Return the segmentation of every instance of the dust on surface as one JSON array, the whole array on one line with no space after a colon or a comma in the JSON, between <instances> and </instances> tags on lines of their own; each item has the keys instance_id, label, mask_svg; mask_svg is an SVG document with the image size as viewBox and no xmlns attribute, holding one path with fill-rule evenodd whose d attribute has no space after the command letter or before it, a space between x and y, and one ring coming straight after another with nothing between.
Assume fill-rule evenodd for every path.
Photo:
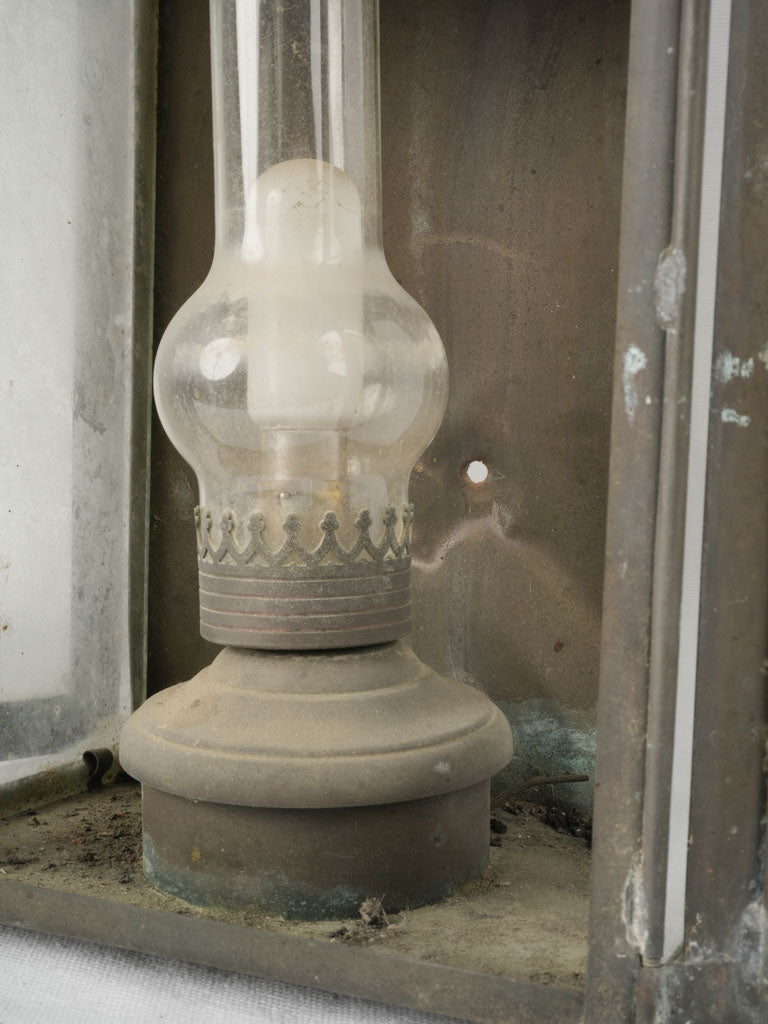
<instances>
[{"instance_id":1,"label":"dust on surface","mask_svg":"<svg viewBox=\"0 0 768 1024\"><path fill-rule=\"evenodd\" d=\"M490 861L483 875L438 904L394 914L386 914L386 894L371 894L358 919L295 923L250 908L239 913L197 908L153 889L142 876L140 788L134 783L115 783L97 791L0 819L0 884L7 879L178 913L205 917L335 943L370 946L408 957L525 980L574 988L582 988L586 961L590 854L586 840L550 828L534 805L519 803L493 813L497 822L490 833Z\"/></svg>"}]
</instances>

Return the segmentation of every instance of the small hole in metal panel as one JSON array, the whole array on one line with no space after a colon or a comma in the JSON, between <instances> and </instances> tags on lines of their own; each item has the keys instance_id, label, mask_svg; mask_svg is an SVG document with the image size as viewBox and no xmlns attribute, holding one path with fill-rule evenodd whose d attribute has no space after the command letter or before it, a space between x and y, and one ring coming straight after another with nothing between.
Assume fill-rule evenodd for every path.
<instances>
[{"instance_id":1,"label":"small hole in metal panel","mask_svg":"<svg viewBox=\"0 0 768 1024\"><path fill-rule=\"evenodd\" d=\"M465 469L465 477L472 483L478 485L487 482L490 475L490 470L487 464L482 460L474 460L469 462Z\"/></svg>"}]
</instances>

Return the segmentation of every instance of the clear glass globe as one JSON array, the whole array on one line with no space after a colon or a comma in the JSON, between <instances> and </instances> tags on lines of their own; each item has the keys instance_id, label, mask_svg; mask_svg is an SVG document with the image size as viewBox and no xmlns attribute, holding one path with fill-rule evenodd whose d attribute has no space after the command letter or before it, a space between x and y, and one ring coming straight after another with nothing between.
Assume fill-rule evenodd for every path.
<instances>
[{"instance_id":1,"label":"clear glass globe","mask_svg":"<svg viewBox=\"0 0 768 1024\"><path fill-rule=\"evenodd\" d=\"M407 504L409 471L440 425L447 397L447 367L442 343L426 312L395 282L379 245L364 245L361 200L351 176L325 161L302 158L278 162L258 176L247 193L242 235L218 246L209 277L173 318L161 342L155 365L155 399L164 428L198 476L201 505L216 512L229 511L240 525L256 510L266 521L266 539L279 547L285 517L295 515L315 527L326 512L335 512L340 524L339 541L352 543L355 519L364 508L379 525L389 505L400 513Z\"/></svg>"}]
</instances>

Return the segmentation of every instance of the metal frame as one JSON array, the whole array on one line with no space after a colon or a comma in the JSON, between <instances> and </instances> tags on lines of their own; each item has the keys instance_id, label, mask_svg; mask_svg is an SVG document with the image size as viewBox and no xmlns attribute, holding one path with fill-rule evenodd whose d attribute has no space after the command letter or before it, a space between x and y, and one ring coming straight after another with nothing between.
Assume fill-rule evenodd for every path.
<instances>
[{"instance_id":1,"label":"metal frame","mask_svg":"<svg viewBox=\"0 0 768 1024\"><path fill-rule=\"evenodd\" d=\"M713 380L710 414L686 905L686 943L676 960L665 953L664 936L673 714L676 700L688 420L677 412L690 393L698 234L704 109L704 60L710 5L690 0L638 0L633 4L603 636L590 943L586 996L360 949L344 948L6 882L0 885L0 919L9 923L484 1022L583 1021L600 1024L765 1020L767 919L764 887L767 627L768 619L768 360L765 268L768 264L764 113L768 106L768 74L762 57L768 33L768 8L758 0L733 1L715 324L715 357L733 357L752 369L735 380ZM625 405L626 375L643 388L642 401ZM721 416L737 394L740 422ZM687 287L681 288L679 252L688 266Z\"/></svg>"},{"instance_id":2,"label":"metal frame","mask_svg":"<svg viewBox=\"0 0 768 1024\"><path fill-rule=\"evenodd\" d=\"M188 961L434 1013L494 1024L534 1024L541 1021L575 1024L580 1020L582 1000L577 993L405 958L375 951L314 941L155 910L144 909L10 882L0 885L0 919L6 923Z\"/></svg>"},{"instance_id":3,"label":"metal frame","mask_svg":"<svg viewBox=\"0 0 768 1024\"><path fill-rule=\"evenodd\" d=\"M732 7L713 361L726 354L758 370L739 378L739 424L722 414L734 383L712 378L698 647L684 946L677 957L663 962L669 820L683 568L685 481L689 447L687 405L691 384L695 288L677 289L675 308L664 306L664 261L676 249L696 268L704 111L704 64L710 7L686 0L678 6L661 2L635 5L633 18L619 310L600 700L591 935L585 1014L587 1022L765 1020L767 925L764 906L765 778L765 680L768 544L765 516L768 468L765 440L768 380L759 366L766 301L755 282L755 267L766 267L766 212L750 186L768 92L768 81L759 52L768 32L768 11L755 0L735 0ZM643 386L651 400L633 422L624 405L624 362L632 344L645 355ZM680 49L677 89L663 60ZM648 300L647 285L656 279L656 307Z\"/></svg>"},{"instance_id":4,"label":"metal frame","mask_svg":"<svg viewBox=\"0 0 768 1024\"><path fill-rule=\"evenodd\" d=\"M631 1021L638 950L628 939L636 925L631 919L633 886L639 878L645 778L654 557L663 389L663 329L657 318L653 290L657 261L671 237L674 179L674 120L677 96L677 63L669 59L668 50L678 51L682 3L663 0L633 4L631 26L623 189L613 412L598 718L598 742L594 814L593 873L586 1007L589 1021ZM625 404L625 387L640 373L650 404Z\"/></svg>"},{"instance_id":5,"label":"metal frame","mask_svg":"<svg viewBox=\"0 0 768 1024\"><path fill-rule=\"evenodd\" d=\"M134 297L134 322L140 331L139 338L152 339L154 303L154 242L156 158L157 46L157 0L145 0L137 6L135 37L137 70L135 136ZM129 601L131 622L142 624L134 633L131 661L134 707L146 699L148 567L149 543L152 394L152 361L143 345L135 344L134 349L133 382L133 420L146 426L139 436L134 435L131 451L131 484L135 497L129 526L131 575Z\"/></svg>"}]
</instances>

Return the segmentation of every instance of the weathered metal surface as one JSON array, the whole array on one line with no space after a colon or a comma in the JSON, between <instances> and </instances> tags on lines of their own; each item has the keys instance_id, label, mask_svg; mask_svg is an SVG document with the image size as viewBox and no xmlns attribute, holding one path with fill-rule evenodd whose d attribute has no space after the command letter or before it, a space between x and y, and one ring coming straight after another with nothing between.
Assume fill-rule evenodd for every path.
<instances>
[{"instance_id":1,"label":"weathered metal surface","mask_svg":"<svg viewBox=\"0 0 768 1024\"><path fill-rule=\"evenodd\" d=\"M751 970L755 963L755 952L759 958L762 954L745 932L739 945L732 950L734 959L729 962L721 958L699 962L685 961L657 968L641 967L638 982L637 1011L632 1024L765 1024L767 1007L764 984L744 984L750 974L752 983L759 980L759 973Z\"/></svg>"},{"instance_id":2,"label":"weathered metal surface","mask_svg":"<svg viewBox=\"0 0 768 1024\"><path fill-rule=\"evenodd\" d=\"M593 858L593 885L585 1019L592 1024L620 1024L634 1019L636 973L646 924L636 897L642 881L641 863L653 567L662 412L664 334L657 317L654 284L657 261L670 240L673 190L674 120L681 4L666 0L653 0L632 6L621 229L622 234L616 331L616 353L600 685Z\"/></svg>"},{"instance_id":3,"label":"weathered metal surface","mask_svg":"<svg viewBox=\"0 0 768 1024\"><path fill-rule=\"evenodd\" d=\"M125 770L142 782L144 802L144 861L148 877L161 889L196 904L244 907L254 904L289 917L347 916L369 895L386 892L389 906L407 907L439 899L482 871L488 856L489 780L512 756L510 729L499 708L473 688L436 675L401 642L361 650L296 653L227 648L194 679L154 695L134 714L122 733L121 760Z\"/></svg>"},{"instance_id":4,"label":"weathered metal surface","mask_svg":"<svg viewBox=\"0 0 768 1024\"><path fill-rule=\"evenodd\" d=\"M654 538L648 528L650 509L641 521L619 505L612 478L610 522L634 538L641 530L646 566L655 541L650 685L644 694L642 658L626 679L620 680L614 616L634 611L621 591L607 576L603 689L601 699L592 932L585 1020L661 1024L732 1021L762 1023L768 1010L768 920L765 907L765 854L766 652L768 648L768 530L765 513L768 490L768 377L764 327L768 314L764 289L753 269L766 263L765 134L760 115L768 101L768 82L763 57L768 28L766 7L748 0L733 3L717 280L697 667L684 944L678 959L657 967L665 942L665 891L668 847L671 722L674 716L683 524L674 503L685 501L685 487L672 474L683 474L689 460L685 414L670 414L675 404L686 401L691 359L692 286L696 267L696 203L701 181L702 89L709 13L702 5L684 2L680 48L675 195L670 252L679 251L689 264L686 294L678 286L679 316L664 317L667 308L657 292L656 312L667 331L664 416L658 470L659 496ZM632 47L627 187L633 188L639 164L632 169L632 139L643 119L633 100L658 88L658 70L647 54L677 51L660 24L645 19L651 5L637 12ZM634 481L638 506L654 481L652 435L646 438L648 466ZM672 102L670 95L651 106L660 136L672 135L673 119L658 117ZM626 464L634 448L615 420L616 455ZM624 719L602 717L621 693ZM648 699L647 757L642 765L644 703ZM621 743L627 747L633 771L622 773ZM643 325L643 309L628 317L635 330ZM657 367L657 346L646 359L643 370ZM646 136L645 155L661 165ZM634 682L631 706L626 706L626 684ZM638 55L644 54L640 76L632 71ZM629 481L618 493L630 498L633 488ZM615 663L615 693L608 674ZM635 607L635 630L644 610Z\"/></svg>"},{"instance_id":5,"label":"weathered metal surface","mask_svg":"<svg viewBox=\"0 0 768 1024\"><path fill-rule=\"evenodd\" d=\"M443 795L487 780L513 756L509 726L498 708L476 689L438 675L421 662L403 642L358 650L327 652L273 652L227 648L195 678L151 697L132 717L122 733L121 764L142 783L182 797L255 807L325 808L390 803Z\"/></svg>"},{"instance_id":6,"label":"weathered metal surface","mask_svg":"<svg viewBox=\"0 0 768 1024\"><path fill-rule=\"evenodd\" d=\"M768 254L768 146L763 116L768 106L768 70L764 59L768 33L768 8L757 0L734 0L732 9L716 303L701 598L686 917L688 931L684 983L678 983L681 1004L691 1006L694 1019L727 1020L758 1024L768 1015L768 917L765 910L766 774L768 701L765 678L768 664L768 433L768 296L764 285Z\"/></svg>"},{"instance_id":7,"label":"weathered metal surface","mask_svg":"<svg viewBox=\"0 0 768 1024\"><path fill-rule=\"evenodd\" d=\"M254 906L287 918L313 920L352 917L371 894L386 894L387 910L399 911L448 897L458 885L480 875L489 858L489 789L487 781L446 795L403 803L351 808L305 809L238 807L203 801L191 801L142 786L144 870L150 882L159 889L196 905L243 909Z\"/></svg>"},{"instance_id":8,"label":"weathered metal surface","mask_svg":"<svg viewBox=\"0 0 768 1024\"><path fill-rule=\"evenodd\" d=\"M643 816L642 898L647 908L647 928L643 944L643 963L659 962L664 954L665 916L678 662L683 584L687 477L697 284L698 251L707 69L708 5L686 0L681 5L675 124L673 201L668 244L659 259L655 277L656 318L665 330L661 428L654 546L650 637L646 760Z\"/></svg>"},{"instance_id":9,"label":"weathered metal surface","mask_svg":"<svg viewBox=\"0 0 768 1024\"><path fill-rule=\"evenodd\" d=\"M446 346L452 376L449 403L442 429L411 477L411 496L419 510L414 529L414 647L427 664L478 686L502 704L531 759L513 763L503 783L509 786L529 773L594 771L594 708L596 703L608 454L628 13L627 3L495 2L401 2L382 4L383 129L385 244L393 271L433 317ZM474 484L464 470L474 460L482 460L490 471L486 482ZM577 798L567 787L547 800ZM584 810L589 810L590 786L585 787Z\"/></svg>"},{"instance_id":10,"label":"weathered metal surface","mask_svg":"<svg viewBox=\"0 0 768 1024\"><path fill-rule=\"evenodd\" d=\"M105 748L97 748L92 750L83 751L82 759L88 773L87 786L89 791L98 790L103 784L104 776L109 772L115 762L112 750Z\"/></svg>"},{"instance_id":11,"label":"weathered metal surface","mask_svg":"<svg viewBox=\"0 0 768 1024\"><path fill-rule=\"evenodd\" d=\"M207 509L196 508L200 594L200 625L202 637L217 643L263 649L292 650L337 649L383 643L401 638L410 631L411 597L411 532L413 505L403 508L401 523L393 505L386 508L382 522L375 525L367 508L360 511L355 520L356 541L347 548L338 540L339 520L334 512L327 512L317 528L292 514L283 523L284 540L277 551L264 542L265 518L255 511L247 525L237 523L229 511L216 517Z\"/></svg>"},{"instance_id":12,"label":"weathered metal surface","mask_svg":"<svg viewBox=\"0 0 768 1024\"><path fill-rule=\"evenodd\" d=\"M5 881L0 884L0 919L6 923L168 957L312 987L485 1024L580 1024L582 1000L578 993L405 958L361 948L310 941L197 917L110 903L99 899Z\"/></svg>"}]
</instances>

